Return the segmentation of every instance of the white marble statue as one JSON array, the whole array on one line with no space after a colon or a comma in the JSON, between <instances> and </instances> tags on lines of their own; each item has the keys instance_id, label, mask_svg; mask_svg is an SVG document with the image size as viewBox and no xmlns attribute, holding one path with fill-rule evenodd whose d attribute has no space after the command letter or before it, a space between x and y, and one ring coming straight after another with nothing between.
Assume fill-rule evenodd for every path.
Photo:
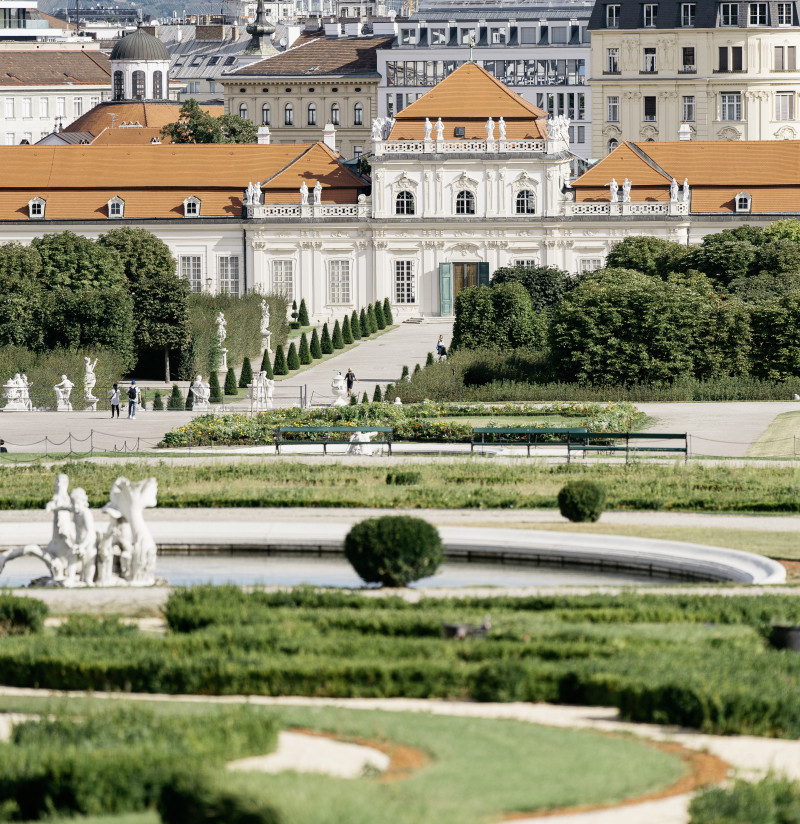
<instances>
[{"instance_id":1,"label":"white marble statue","mask_svg":"<svg viewBox=\"0 0 800 824\"><path fill-rule=\"evenodd\" d=\"M426 141L430 140L432 135L433 125L431 121L426 116L424 127L424 138Z\"/></svg>"},{"instance_id":2,"label":"white marble statue","mask_svg":"<svg viewBox=\"0 0 800 824\"><path fill-rule=\"evenodd\" d=\"M304 180L300 187L301 205L308 205L309 189L307 184Z\"/></svg>"},{"instance_id":3,"label":"white marble statue","mask_svg":"<svg viewBox=\"0 0 800 824\"><path fill-rule=\"evenodd\" d=\"M623 182L622 190L623 192L623 196L622 203L631 203L631 192L632 182L626 177Z\"/></svg>"},{"instance_id":4,"label":"white marble statue","mask_svg":"<svg viewBox=\"0 0 800 824\"><path fill-rule=\"evenodd\" d=\"M260 303L261 313L261 319L260 332L263 337L269 333L270 319L270 311L269 306L266 300L262 298Z\"/></svg>"},{"instance_id":5,"label":"white marble statue","mask_svg":"<svg viewBox=\"0 0 800 824\"><path fill-rule=\"evenodd\" d=\"M674 177L670 181L670 202L678 202L678 184Z\"/></svg>"},{"instance_id":6,"label":"white marble statue","mask_svg":"<svg viewBox=\"0 0 800 824\"><path fill-rule=\"evenodd\" d=\"M84 386L85 398L88 400L97 400L93 395L93 389L96 384L96 378L94 370L97 363L97 358L92 362L88 356L84 358L85 365Z\"/></svg>"},{"instance_id":7,"label":"white marble statue","mask_svg":"<svg viewBox=\"0 0 800 824\"><path fill-rule=\"evenodd\" d=\"M348 401L347 394L347 390L344 376L342 375L341 371L337 371L336 375L332 378L331 388L334 396L334 400L331 406L342 406L347 405Z\"/></svg>"},{"instance_id":8,"label":"white marble statue","mask_svg":"<svg viewBox=\"0 0 800 824\"><path fill-rule=\"evenodd\" d=\"M383 118L383 139L388 139L392 129L395 122L394 118L386 117L388 118Z\"/></svg>"},{"instance_id":9,"label":"white marble statue","mask_svg":"<svg viewBox=\"0 0 800 824\"><path fill-rule=\"evenodd\" d=\"M57 402L57 411L72 411L72 405L70 401L70 395L74 384L68 379L66 375L62 375L62 381L54 386Z\"/></svg>"},{"instance_id":10,"label":"white marble statue","mask_svg":"<svg viewBox=\"0 0 800 824\"><path fill-rule=\"evenodd\" d=\"M618 198L619 186L615 178L613 178L608 185L610 190L610 203L618 203Z\"/></svg>"},{"instance_id":11,"label":"white marble statue","mask_svg":"<svg viewBox=\"0 0 800 824\"><path fill-rule=\"evenodd\" d=\"M373 456L378 451L380 451L378 447L372 445L371 440L379 433L373 432L355 432L349 439L348 455Z\"/></svg>"},{"instance_id":12,"label":"white marble statue","mask_svg":"<svg viewBox=\"0 0 800 824\"><path fill-rule=\"evenodd\" d=\"M371 136L372 141L379 141L383 139L383 126L381 118L375 118L372 123Z\"/></svg>"},{"instance_id":13,"label":"white marble statue","mask_svg":"<svg viewBox=\"0 0 800 824\"><path fill-rule=\"evenodd\" d=\"M495 122L490 115L485 124L486 133L487 137L487 141L494 140L494 134Z\"/></svg>"},{"instance_id":14,"label":"white marble statue","mask_svg":"<svg viewBox=\"0 0 800 824\"><path fill-rule=\"evenodd\" d=\"M32 411L32 405L30 399L30 385L27 380L27 376L16 373L3 387L4 391L3 394L7 401L3 411Z\"/></svg>"},{"instance_id":15,"label":"white marble statue","mask_svg":"<svg viewBox=\"0 0 800 824\"><path fill-rule=\"evenodd\" d=\"M401 397L395 397L394 401L394 405L398 406L402 406L402 402L400 398Z\"/></svg>"},{"instance_id":16,"label":"white marble statue","mask_svg":"<svg viewBox=\"0 0 800 824\"><path fill-rule=\"evenodd\" d=\"M78 587L107 586L152 586L155 582L156 545L143 518L144 508L157 506L157 483L153 477L133 484L122 476L112 484L108 502L102 511L110 516L110 523L98 529L85 491L78 487L68 494L69 478L63 474L56 477L53 499L47 504L47 511L53 512L53 528L51 540L46 547L33 544L15 548L0 555L0 575L10 560L24 556L38 557L48 569L50 575L32 582L47 586Z\"/></svg>"},{"instance_id":17,"label":"white marble statue","mask_svg":"<svg viewBox=\"0 0 800 824\"><path fill-rule=\"evenodd\" d=\"M499 138L501 140L506 140L506 124L502 116L498 120Z\"/></svg>"},{"instance_id":18,"label":"white marble statue","mask_svg":"<svg viewBox=\"0 0 800 824\"><path fill-rule=\"evenodd\" d=\"M254 198L253 205L260 205L262 200L262 194L261 185L259 181L257 181L254 186Z\"/></svg>"},{"instance_id":19,"label":"white marble statue","mask_svg":"<svg viewBox=\"0 0 800 824\"><path fill-rule=\"evenodd\" d=\"M217 331L217 336L219 344L222 345L226 338L227 323L224 314L221 310L216 317Z\"/></svg>"},{"instance_id":20,"label":"white marble statue","mask_svg":"<svg viewBox=\"0 0 800 824\"><path fill-rule=\"evenodd\" d=\"M248 385L248 397L251 401L251 411L263 411L273 409L273 396L275 381L267 377L266 371L260 371L254 374L254 378L252 383Z\"/></svg>"},{"instance_id":21,"label":"white marble statue","mask_svg":"<svg viewBox=\"0 0 800 824\"><path fill-rule=\"evenodd\" d=\"M441 117L439 117L435 125L436 133L436 141L442 141L444 136L444 124L442 121Z\"/></svg>"},{"instance_id":22,"label":"white marble statue","mask_svg":"<svg viewBox=\"0 0 800 824\"><path fill-rule=\"evenodd\" d=\"M202 375L198 374L190 387L193 394L193 411L208 411L210 402L210 383L202 381Z\"/></svg>"},{"instance_id":23,"label":"white marble statue","mask_svg":"<svg viewBox=\"0 0 800 824\"><path fill-rule=\"evenodd\" d=\"M322 190L322 186L319 180L317 180L314 187L314 205L321 205Z\"/></svg>"},{"instance_id":24,"label":"white marble statue","mask_svg":"<svg viewBox=\"0 0 800 824\"><path fill-rule=\"evenodd\" d=\"M690 188L688 182L688 178L685 178L683 183L682 190L682 198L683 202L688 203L690 200Z\"/></svg>"}]
</instances>

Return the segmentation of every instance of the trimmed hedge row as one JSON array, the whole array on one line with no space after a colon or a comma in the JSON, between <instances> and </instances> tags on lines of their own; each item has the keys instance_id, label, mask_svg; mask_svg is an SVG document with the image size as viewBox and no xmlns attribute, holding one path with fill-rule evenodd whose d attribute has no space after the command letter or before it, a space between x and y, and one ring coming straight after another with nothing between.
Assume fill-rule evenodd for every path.
<instances>
[{"instance_id":1,"label":"trimmed hedge row","mask_svg":"<svg viewBox=\"0 0 800 824\"><path fill-rule=\"evenodd\" d=\"M40 632L43 627L45 619L48 613L48 608L44 602L31 598L14 596L10 594L2 594L0 598L0 636L11 635L21 635Z\"/></svg>"}]
</instances>

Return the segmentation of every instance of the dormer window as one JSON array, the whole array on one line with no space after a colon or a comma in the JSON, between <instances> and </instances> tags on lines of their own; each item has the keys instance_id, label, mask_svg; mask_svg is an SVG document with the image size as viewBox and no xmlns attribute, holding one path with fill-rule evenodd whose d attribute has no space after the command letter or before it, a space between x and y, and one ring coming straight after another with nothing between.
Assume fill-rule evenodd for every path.
<instances>
[{"instance_id":1,"label":"dormer window","mask_svg":"<svg viewBox=\"0 0 800 824\"><path fill-rule=\"evenodd\" d=\"M735 196L735 213L751 213L752 197L748 192L742 191Z\"/></svg>"},{"instance_id":2,"label":"dormer window","mask_svg":"<svg viewBox=\"0 0 800 824\"><path fill-rule=\"evenodd\" d=\"M194 196L190 196L183 201L184 209L184 216L187 218L199 217L200 213L200 207L201 203L200 199Z\"/></svg>"},{"instance_id":3,"label":"dormer window","mask_svg":"<svg viewBox=\"0 0 800 824\"><path fill-rule=\"evenodd\" d=\"M45 215L45 206L46 204L45 200L39 197L36 197L28 202L29 212L29 219L44 219Z\"/></svg>"},{"instance_id":4,"label":"dormer window","mask_svg":"<svg viewBox=\"0 0 800 824\"><path fill-rule=\"evenodd\" d=\"M616 4L606 5L606 28L619 28L620 22L620 5Z\"/></svg>"},{"instance_id":5,"label":"dormer window","mask_svg":"<svg viewBox=\"0 0 800 824\"><path fill-rule=\"evenodd\" d=\"M401 45L410 45L416 42L415 30L412 28L402 28L401 31Z\"/></svg>"},{"instance_id":6,"label":"dormer window","mask_svg":"<svg viewBox=\"0 0 800 824\"><path fill-rule=\"evenodd\" d=\"M643 23L645 28L654 28L657 24L657 18L658 4L645 4L643 8L643 17L644 15Z\"/></svg>"},{"instance_id":7,"label":"dormer window","mask_svg":"<svg viewBox=\"0 0 800 824\"><path fill-rule=\"evenodd\" d=\"M108 201L108 217L114 219L119 219L124 217L124 200L117 196Z\"/></svg>"}]
</instances>

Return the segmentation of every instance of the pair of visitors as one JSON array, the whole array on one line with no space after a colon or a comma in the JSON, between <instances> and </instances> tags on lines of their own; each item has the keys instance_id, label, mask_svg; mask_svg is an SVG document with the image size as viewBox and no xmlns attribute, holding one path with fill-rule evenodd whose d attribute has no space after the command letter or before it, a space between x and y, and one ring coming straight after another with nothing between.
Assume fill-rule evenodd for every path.
<instances>
[{"instance_id":1,"label":"pair of visitors","mask_svg":"<svg viewBox=\"0 0 800 824\"><path fill-rule=\"evenodd\" d=\"M443 360L446 356L446 348L444 342L443 335L440 335L437 342L436 347L437 354L439 361Z\"/></svg>"}]
</instances>

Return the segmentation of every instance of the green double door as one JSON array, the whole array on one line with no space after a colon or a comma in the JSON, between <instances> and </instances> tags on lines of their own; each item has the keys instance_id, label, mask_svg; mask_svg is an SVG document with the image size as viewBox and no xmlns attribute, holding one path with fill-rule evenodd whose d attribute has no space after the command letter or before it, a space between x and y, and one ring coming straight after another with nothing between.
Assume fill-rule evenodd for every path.
<instances>
[{"instance_id":1,"label":"green double door","mask_svg":"<svg viewBox=\"0 0 800 824\"><path fill-rule=\"evenodd\" d=\"M440 316L450 316L454 314L454 301L460 291L470 286L489 286L489 262L477 262L439 263L440 309Z\"/></svg>"}]
</instances>

